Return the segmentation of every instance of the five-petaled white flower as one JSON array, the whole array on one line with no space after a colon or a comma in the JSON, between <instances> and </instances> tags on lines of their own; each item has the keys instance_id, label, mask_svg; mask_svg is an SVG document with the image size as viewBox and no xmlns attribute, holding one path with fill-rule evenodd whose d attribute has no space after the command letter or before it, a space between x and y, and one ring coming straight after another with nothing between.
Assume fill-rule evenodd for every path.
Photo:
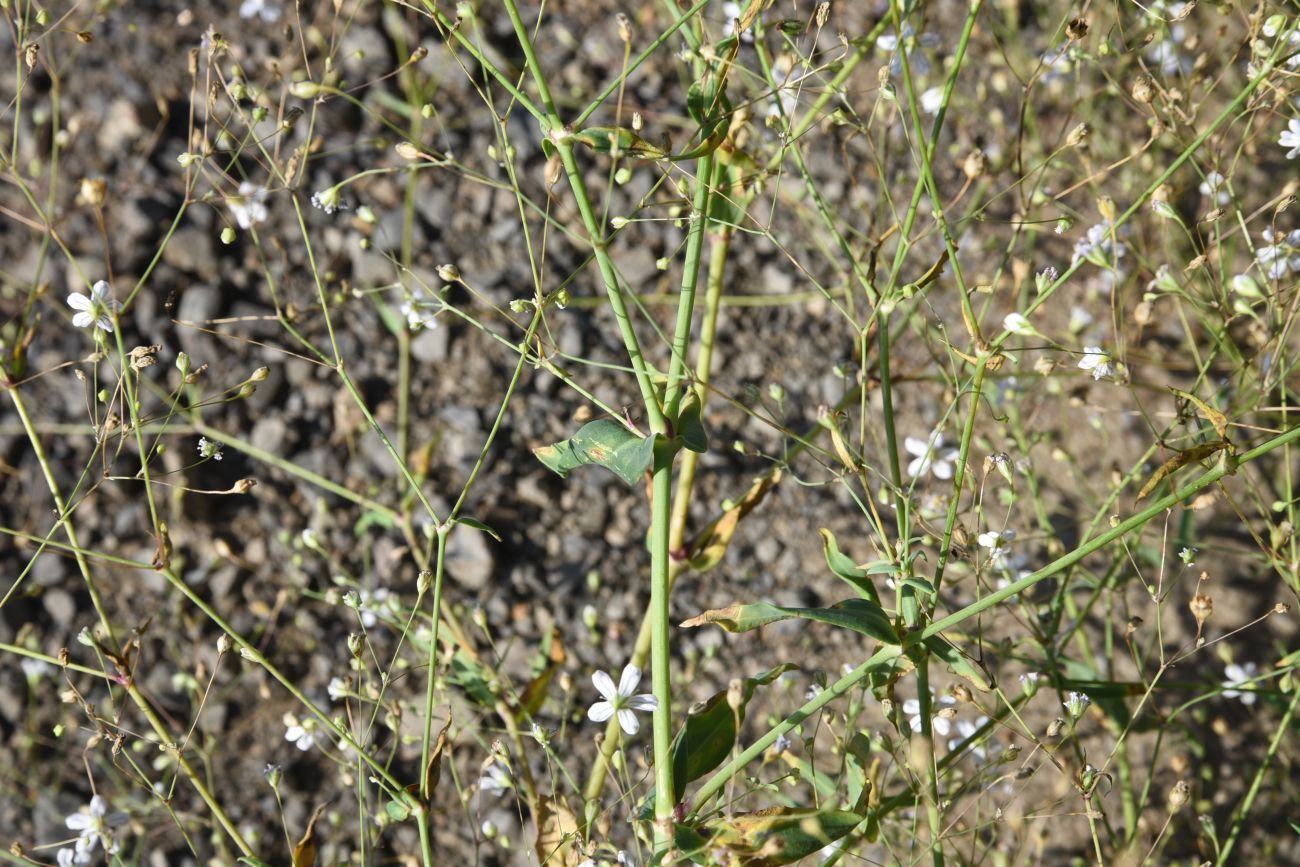
<instances>
[{"instance_id":1,"label":"five-petaled white flower","mask_svg":"<svg viewBox=\"0 0 1300 867\"><path fill-rule=\"evenodd\" d=\"M245 0L241 4L239 11L240 17L246 19L260 16L266 23L273 23L281 17L281 11L278 5L267 0Z\"/></svg>"},{"instance_id":2,"label":"five-petaled white flower","mask_svg":"<svg viewBox=\"0 0 1300 867\"><path fill-rule=\"evenodd\" d=\"M1111 376L1114 372L1113 359L1104 349L1098 346L1085 346L1084 355L1078 362L1078 368L1087 371L1091 371L1094 380L1100 380L1105 377Z\"/></svg>"},{"instance_id":3,"label":"five-petaled white flower","mask_svg":"<svg viewBox=\"0 0 1300 867\"><path fill-rule=\"evenodd\" d=\"M945 737L951 732L951 722L947 716L939 713L942 709L955 705L955 699L950 696L943 696L931 705L933 713L931 724L932 732L941 737ZM922 728L921 708L919 699L914 698L904 701L902 708L904 714L909 717L909 726L913 732L919 733Z\"/></svg>"},{"instance_id":4,"label":"five-petaled white flower","mask_svg":"<svg viewBox=\"0 0 1300 867\"><path fill-rule=\"evenodd\" d=\"M1286 159L1293 159L1300 155L1300 118L1291 118L1288 123L1288 128L1282 132L1277 143L1281 146L1289 149L1286 155Z\"/></svg>"},{"instance_id":5,"label":"five-petaled white flower","mask_svg":"<svg viewBox=\"0 0 1300 867\"><path fill-rule=\"evenodd\" d=\"M336 676L331 678L327 686L327 693L332 701L339 701L345 698L348 693L348 684L341 678Z\"/></svg>"},{"instance_id":6,"label":"five-petaled white flower","mask_svg":"<svg viewBox=\"0 0 1300 867\"><path fill-rule=\"evenodd\" d=\"M316 737L315 726L315 720L310 718L300 721L291 714L286 714L283 719L286 729L285 739L293 743L301 751L308 751L314 746Z\"/></svg>"},{"instance_id":7,"label":"five-petaled white flower","mask_svg":"<svg viewBox=\"0 0 1300 867\"><path fill-rule=\"evenodd\" d=\"M65 823L68 828L79 833L69 863L78 864L90 863L96 845L101 846L109 854L115 853L119 846L113 835L113 829L125 825L129 819L125 812L109 812L107 802L102 796L94 795L88 807L67 817ZM61 864L65 862L61 851L58 856Z\"/></svg>"},{"instance_id":8,"label":"five-petaled white flower","mask_svg":"<svg viewBox=\"0 0 1300 867\"><path fill-rule=\"evenodd\" d=\"M267 190L249 181L243 181L239 186L237 196L229 197L227 202L236 221L241 229L248 229L257 223L264 221L268 215L268 211L264 201L267 196Z\"/></svg>"},{"instance_id":9,"label":"five-petaled white flower","mask_svg":"<svg viewBox=\"0 0 1300 867\"><path fill-rule=\"evenodd\" d=\"M1209 171L1199 186L1200 193L1220 205L1224 205L1230 202L1231 196L1227 188L1226 178L1217 171Z\"/></svg>"},{"instance_id":10,"label":"five-petaled white flower","mask_svg":"<svg viewBox=\"0 0 1300 867\"><path fill-rule=\"evenodd\" d=\"M113 316L121 307L120 303L109 297L110 287L106 281L101 280L94 283L88 296L79 292L70 294L67 299L68 306L77 312L73 317L74 326L82 328L96 325L105 332L113 332Z\"/></svg>"},{"instance_id":11,"label":"five-petaled white flower","mask_svg":"<svg viewBox=\"0 0 1300 867\"><path fill-rule=\"evenodd\" d=\"M988 560L991 565L996 566L1001 564L1010 552L1010 546L1016 535L1015 531L1010 529L999 531L990 531L979 534L977 541L981 547L988 549Z\"/></svg>"},{"instance_id":12,"label":"five-petaled white flower","mask_svg":"<svg viewBox=\"0 0 1300 867\"><path fill-rule=\"evenodd\" d=\"M514 787L509 770L498 760L493 760L485 769L479 780L480 791L487 792L499 796Z\"/></svg>"},{"instance_id":13,"label":"five-petaled white flower","mask_svg":"<svg viewBox=\"0 0 1300 867\"><path fill-rule=\"evenodd\" d=\"M1225 674L1228 678L1224 683L1223 697L1238 698L1245 706L1253 705L1258 698L1254 692L1241 690L1234 688L1244 685L1255 677L1257 673L1257 665L1253 662L1247 662L1242 664L1233 663L1225 666Z\"/></svg>"},{"instance_id":14,"label":"five-petaled white flower","mask_svg":"<svg viewBox=\"0 0 1300 867\"><path fill-rule=\"evenodd\" d=\"M641 679L641 669L629 663L624 669L616 688L609 673L602 670L594 672L592 676L593 683L604 699L593 704L588 710L588 718L595 722L604 722L617 713L619 725L628 736L635 735L639 729L639 723L634 711L654 711L657 706L657 699L651 694L633 694Z\"/></svg>"},{"instance_id":15,"label":"five-petaled white flower","mask_svg":"<svg viewBox=\"0 0 1300 867\"><path fill-rule=\"evenodd\" d=\"M955 722L956 735L948 741L948 751L954 751L964 744L969 743L979 729L989 722L989 717L982 715L972 721L964 719ZM971 744L968 750L976 764L981 764L987 759L988 753L987 749L981 745ZM990 741L990 745L996 750L996 744Z\"/></svg>"},{"instance_id":16,"label":"five-petaled white flower","mask_svg":"<svg viewBox=\"0 0 1300 867\"><path fill-rule=\"evenodd\" d=\"M917 48L936 48L940 43L939 37L931 33L923 33L918 36L911 24L904 22L901 40L895 32L879 37L876 44L879 48L892 53L890 69L892 75L899 75L902 71L902 54L910 52L908 62L912 75L926 75L930 69L930 64L924 55L916 51Z\"/></svg>"},{"instance_id":17,"label":"five-petaled white flower","mask_svg":"<svg viewBox=\"0 0 1300 867\"><path fill-rule=\"evenodd\" d=\"M909 436L904 439L904 446L907 452L914 456L907 468L910 477L922 476L929 470L937 478L943 480L952 479L954 471L954 464L959 454L957 449L943 448L945 440L941 431L934 431L928 441Z\"/></svg>"}]
</instances>

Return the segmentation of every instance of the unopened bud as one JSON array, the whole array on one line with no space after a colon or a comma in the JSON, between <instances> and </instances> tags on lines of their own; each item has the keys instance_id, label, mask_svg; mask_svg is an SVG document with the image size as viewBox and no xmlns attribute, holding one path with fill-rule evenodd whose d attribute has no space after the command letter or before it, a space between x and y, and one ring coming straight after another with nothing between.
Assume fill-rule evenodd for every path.
<instances>
[{"instance_id":1,"label":"unopened bud","mask_svg":"<svg viewBox=\"0 0 1300 867\"><path fill-rule=\"evenodd\" d=\"M418 159L421 155L419 149L409 142L403 141L396 144L394 149L400 158L410 161Z\"/></svg>"},{"instance_id":2,"label":"unopened bud","mask_svg":"<svg viewBox=\"0 0 1300 867\"><path fill-rule=\"evenodd\" d=\"M312 99L321 94L324 89L320 84L310 81L302 81L294 83L291 87L290 91L294 97L305 100Z\"/></svg>"},{"instance_id":3,"label":"unopened bud","mask_svg":"<svg viewBox=\"0 0 1300 867\"><path fill-rule=\"evenodd\" d=\"M461 278L461 273L456 265L448 263L438 266L437 271L438 276L443 280L450 283L460 282Z\"/></svg>"},{"instance_id":4,"label":"unopened bud","mask_svg":"<svg viewBox=\"0 0 1300 867\"><path fill-rule=\"evenodd\" d=\"M744 706L744 684L741 679L736 678L731 680L728 687L727 696L728 706L735 712L739 713Z\"/></svg>"},{"instance_id":5,"label":"unopened bud","mask_svg":"<svg viewBox=\"0 0 1300 867\"><path fill-rule=\"evenodd\" d=\"M363 639L361 635L355 632L350 632L347 638L347 646L350 653L357 658L361 658L363 647Z\"/></svg>"},{"instance_id":6,"label":"unopened bud","mask_svg":"<svg viewBox=\"0 0 1300 867\"><path fill-rule=\"evenodd\" d=\"M962 684L955 684L951 690L952 695L959 703L970 703L972 700L972 694L969 688Z\"/></svg>"},{"instance_id":7,"label":"unopened bud","mask_svg":"<svg viewBox=\"0 0 1300 867\"><path fill-rule=\"evenodd\" d=\"M223 633L217 640L217 645L218 653L221 655L228 653L233 649L234 645L233 641L229 635Z\"/></svg>"},{"instance_id":8,"label":"unopened bud","mask_svg":"<svg viewBox=\"0 0 1300 867\"><path fill-rule=\"evenodd\" d=\"M248 382L256 383L264 381L269 377L269 367L264 366L255 370L248 380Z\"/></svg>"},{"instance_id":9,"label":"unopened bud","mask_svg":"<svg viewBox=\"0 0 1300 867\"><path fill-rule=\"evenodd\" d=\"M620 40L624 43L630 43L632 37L631 24L627 15L620 13L617 17L618 35Z\"/></svg>"},{"instance_id":10,"label":"unopened bud","mask_svg":"<svg viewBox=\"0 0 1300 867\"><path fill-rule=\"evenodd\" d=\"M983 175L987 169L987 158L983 151L977 148L970 153L965 159L963 163L963 172L968 179L975 179Z\"/></svg>"},{"instance_id":11,"label":"unopened bud","mask_svg":"<svg viewBox=\"0 0 1300 867\"><path fill-rule=\"evenodd\" d=\"M1087 123L1079 123L1070 132L1067 137L1066 144L1067 147L1079 147L1087 140L1091 133L1091 129Z\"/></svg>"}]
</instances>

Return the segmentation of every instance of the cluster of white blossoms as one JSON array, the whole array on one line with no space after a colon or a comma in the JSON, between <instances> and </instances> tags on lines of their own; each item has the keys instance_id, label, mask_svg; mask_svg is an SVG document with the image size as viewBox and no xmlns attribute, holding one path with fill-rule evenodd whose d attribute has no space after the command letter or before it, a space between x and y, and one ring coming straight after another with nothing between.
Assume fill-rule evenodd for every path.
<instances>
[{"instance_id":1,"label":"cluster of white blossoms","mask_svg":"<svg viewBox=\"0 0 1300 867\"><path fill-rule=\"evenodd\" d=\"M57 851L56 858L59 867L69 867L92 864L96 847L102 848L109 857L117 852L120 844L115 835L115 830L125 825L129 818L123 811L110 812L107 801L101 795L94 795L87 807L65 818L66 827L78 833L74 846L61 848Z\"/></svg>"}]
</instances>

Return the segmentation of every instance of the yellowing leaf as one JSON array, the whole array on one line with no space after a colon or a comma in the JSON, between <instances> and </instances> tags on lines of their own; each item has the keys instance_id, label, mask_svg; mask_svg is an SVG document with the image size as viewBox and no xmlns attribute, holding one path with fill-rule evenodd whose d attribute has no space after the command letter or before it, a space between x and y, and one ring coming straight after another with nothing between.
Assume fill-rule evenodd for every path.
<instances>
[{"instance_id":1,"label":"yellowing leaf","mask_svg":"<svg viewBox=\"0 0 1300 867\"><path fill-rule=\"evenodd\" d=\"M315 867L317 856L317 844L315 836L315 825L327 805L323 804L317 807L313 813L301 838L295 845L292 852L292 867Z\"/></svg>"}]
</instances>

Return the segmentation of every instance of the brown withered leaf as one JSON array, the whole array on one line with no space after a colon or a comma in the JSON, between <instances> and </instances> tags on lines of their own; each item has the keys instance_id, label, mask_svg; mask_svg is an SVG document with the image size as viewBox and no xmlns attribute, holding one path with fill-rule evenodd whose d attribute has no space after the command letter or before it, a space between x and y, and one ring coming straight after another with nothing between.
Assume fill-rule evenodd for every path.
<instances>
[{"instance_id":1,"label":"brown withered leaf","mask_svg":"<svg viewBox=\"0 0 1300 867\"><path fill-rule=\"evenodd\" d=\"M315 825L326 807L326 804L321 804L314 811L301 838L295 845L292 852L292 867L315 867L318 848L315 835Z\"/></svg>"}]
</instances>

